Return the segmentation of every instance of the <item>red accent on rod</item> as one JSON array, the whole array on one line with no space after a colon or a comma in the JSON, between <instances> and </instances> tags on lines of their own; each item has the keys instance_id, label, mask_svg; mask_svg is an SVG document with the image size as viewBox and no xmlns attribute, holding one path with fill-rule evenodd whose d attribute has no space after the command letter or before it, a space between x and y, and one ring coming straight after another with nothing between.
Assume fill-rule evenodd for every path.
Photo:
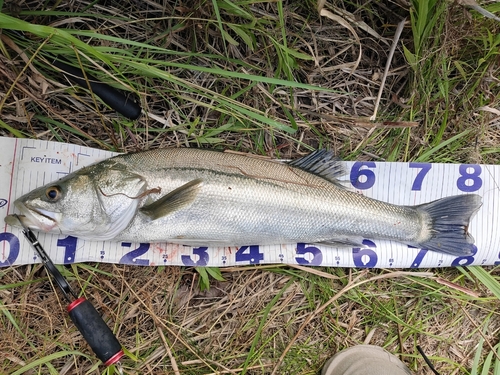
<instances>
[{"instance_id":1,"label":"red accent on rod","mask_svg":"<svg viewBox=\"0 0 500 375\"><path fill-rule=\"evenodd\" d=\"M119 361L124 355L124 354L123 350L121 350L118 352L105 362L104 365L105 366L107 367Z\"/></svg>"},{"instance_id":2,"label":"red accent on rod","mask_svg":"<svg viewBox=\"0 0 500 375\"><path fill-rule=\"evenodd\" d=\"M72 302L67 306L67 312L69 313L71 311L80 304L87 300L83 297L81 297Z\"/></svg>"}]
</instances>

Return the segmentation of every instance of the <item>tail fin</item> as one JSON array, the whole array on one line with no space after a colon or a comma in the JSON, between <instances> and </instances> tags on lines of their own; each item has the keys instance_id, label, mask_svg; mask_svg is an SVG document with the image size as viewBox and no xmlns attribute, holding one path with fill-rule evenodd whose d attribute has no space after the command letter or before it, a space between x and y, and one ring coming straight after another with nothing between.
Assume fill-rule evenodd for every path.
<instances>
[{"instance_id":1,"label":"tail fin","mask_svg":"<svg viewBox=\"0 0 500 375\"><path fill-rule=\"evenodd\" d=\"M426 215L430 220L429 225L430 237L427 241L417 244L418 247L430 250L459 256L472 254L474 239L468 232L469 221L474 214L478 211L482 204L481 196L473 194L471 195L461 195L448 197L414 207L419 211L424 211Z\"/></svg>"}]
</instances>

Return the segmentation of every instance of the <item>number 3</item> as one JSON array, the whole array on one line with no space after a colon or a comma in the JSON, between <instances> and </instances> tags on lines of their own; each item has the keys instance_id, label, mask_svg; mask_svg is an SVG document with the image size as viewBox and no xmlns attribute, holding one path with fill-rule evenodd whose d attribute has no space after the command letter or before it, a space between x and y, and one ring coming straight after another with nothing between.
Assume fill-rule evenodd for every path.
<instances>
[{"instance_id":1,"label":"number 3","mask_svg":"<svg viewBox=\"0 0 500 375\"><path fill-rule=\"evenodd\" d=\"M189 266L207 266L209 259L209 254L207 253L208 247L199 247L197 248L193 248L193 255L197 255L199 258L196 262L192 259L190 255L183 255L182 254L181 259L184 265Z\"/></svg>"}]
</instances>

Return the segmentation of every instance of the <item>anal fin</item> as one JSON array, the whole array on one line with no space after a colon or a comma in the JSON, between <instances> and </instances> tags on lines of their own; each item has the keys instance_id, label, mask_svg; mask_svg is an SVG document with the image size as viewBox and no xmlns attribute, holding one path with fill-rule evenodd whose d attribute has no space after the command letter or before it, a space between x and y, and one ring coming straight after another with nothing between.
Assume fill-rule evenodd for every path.
<instances>
[{"instance_id":1,"label":"anal fin","mask_svg":"<svg viewBox=\"0 0 500 375\"><path fill-rule=\"evenodd\" d=\"M318 244L341 248L350 247L359 247L363 248L367 246L363 243L364 238L360 237L347 237L345 238L337 238L329 240L319 242Z\"/></svg>"}]
</instances>

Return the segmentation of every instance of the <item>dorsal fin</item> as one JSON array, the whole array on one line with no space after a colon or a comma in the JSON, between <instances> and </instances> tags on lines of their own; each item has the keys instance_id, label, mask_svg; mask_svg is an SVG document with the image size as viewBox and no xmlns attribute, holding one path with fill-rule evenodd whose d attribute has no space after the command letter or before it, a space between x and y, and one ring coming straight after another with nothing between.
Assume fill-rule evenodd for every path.
<instances>
[{"instance_id":1,"label":"dorsal fin","mask_svg":"<svg viewBox=\"0 0 500 375\"><path fill-rule=\"evenodd\" d=\"M345 171L341 163L341 159L335 156L333 152L325 149L321 149L313 152L304 157L300 158L289 163L289 165L298 168L307 172L312 173L329 181L340 187L345 188L339 180L339 177L345 175Z\"/></svg>"}]
</instances>

